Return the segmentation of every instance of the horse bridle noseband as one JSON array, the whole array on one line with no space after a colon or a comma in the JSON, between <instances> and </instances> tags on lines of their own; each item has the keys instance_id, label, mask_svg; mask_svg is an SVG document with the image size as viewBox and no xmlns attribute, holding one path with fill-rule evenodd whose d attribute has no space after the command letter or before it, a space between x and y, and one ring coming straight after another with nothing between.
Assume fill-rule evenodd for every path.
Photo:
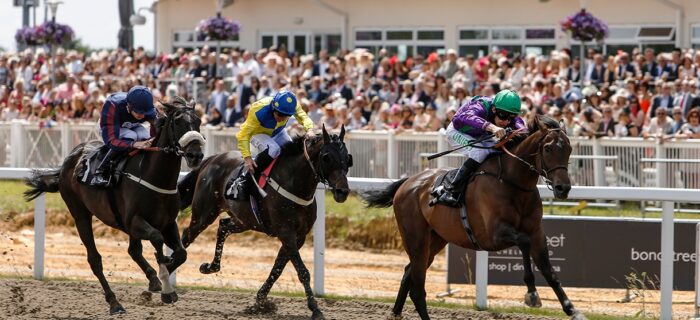
<instances>
[{"instance_id":1,"label":"horse bridle noseband","mask_svg":"<svg viewBox=\"0 0 700 320\"><path fill-rule=\"evenodd\" d=\"M514 158L518 160L528 167L529 170L533 172L542 177L549 190L553 190L552 185L553 183L549 176L553 171L561 169L568 172L568 166L561 165L550 168L546 168L542 154L544 146L542 144L545 138L552 132L562 132L562 128L551 128L547 129L547 133L542 136L537 143L538 143L538 152L532 154L540 159L540 169L537 169L536 166L509 151L504 144L500 147L505 153Z\"/></svg>"},{"instance_id":2,"label":"horse bridle noseband","mask_svg":"<svg viewBox=\"0 0 700 320\"><path fill-rule=\"evenodd\" d=\"M332 185L330 181L323 174L323 170L320 168L321 162L319 159L318 163L319 168L316 167L311 160L307 148L307 143L308 139L304 137L303 145L304 149L304 155L307 162L311 168L314 176L314 180L323 184L327 187L331 189L331 191L335 191L340 189L333 185ZM319 154L319 158L321 160L324 154Z\"/></svg>"}]
</instances>

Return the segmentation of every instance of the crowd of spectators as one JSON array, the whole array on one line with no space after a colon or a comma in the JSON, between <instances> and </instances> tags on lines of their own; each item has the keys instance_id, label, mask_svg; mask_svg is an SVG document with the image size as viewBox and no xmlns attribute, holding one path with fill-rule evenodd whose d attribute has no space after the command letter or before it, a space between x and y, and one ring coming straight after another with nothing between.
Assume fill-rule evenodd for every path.
<instances>
[{"instance_id":1,"label":"crowd of spectators","mask_svg":"<svg viewBox=\"0 0 700 320\"><path fill-rule=\"evenodd\" d=\"M452 49L409 57L402 61L382 48L376 55L361 48L332 55L322 49L317 56L290 53L284 47L263 49L256 52L225 48L218 61L212 48L204 47L190 52L181 49L169 54L152 55L141 49L92 52L88 54L58 49L53 60L41 48L17 53L0 53L0 121L23 119L49 125L62 121L96 121L106 96L138 84L152 88L156 99L168 100L175 94L197 99L197 107L206 126L229 127L240 125L247 115L247 108L251 102L284 89L294 91L311 118L319 127L336 128L343 124L350 130L437 131L446 127L457 110L473 96L492 96L501 89L515 89L522 98L521 116L528 118L544 113L562 121L570 136L609 137L700 138L700 52L691 49L656 52L650 48L604 55L589 49L583 69L580 59L567 49L551 52L547 55L521 55L497 50L484 57L460 56Z\"/></svg>"}]
</instances>

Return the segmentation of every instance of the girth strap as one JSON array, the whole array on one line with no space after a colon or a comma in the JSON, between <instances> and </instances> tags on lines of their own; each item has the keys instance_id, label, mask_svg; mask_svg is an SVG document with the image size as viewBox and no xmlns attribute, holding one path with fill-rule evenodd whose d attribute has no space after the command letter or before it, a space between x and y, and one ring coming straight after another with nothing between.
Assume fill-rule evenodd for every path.
<instances>
[{"instance_id":1,"label":"girth strap","mask_svg":"<svg viewBox=\"0 0 700 320\"><path fill-rule=\"evenodd\" d=\"M473 231L468 221L466 209L466 204L460 208L460 217L464 228L466 232L469 239L473 245L475 249L475 250L479 251L482 250L477 241L473 233Z\"/></svg>"},{"instance_id":2,"label":"girth strap","mask_svg":"<svg viewBox=\"0 0 700 320\"><path fill-rule=\"evenodd\" d=\"M271 177L268 180L269 186L282 196L287 199L299 205L303 206L307 206L313 203L315 199L313 196L310 200L305 200L293 194L285 189Z\"/></svg>"},{"instance_id":3,"label":"girth strap","mask_svg":"<svg viewBox=\"0 0 700 320\"><path fill-rule=\"evenodd\" d=\"M109 188L105 191L107 192L108 200L111 209L114 215L118 228L126 232L126 230L122 221L122 217L118 209L116 202L116 198L114 190L115 189Z\"/></svg>"}]
</instances>

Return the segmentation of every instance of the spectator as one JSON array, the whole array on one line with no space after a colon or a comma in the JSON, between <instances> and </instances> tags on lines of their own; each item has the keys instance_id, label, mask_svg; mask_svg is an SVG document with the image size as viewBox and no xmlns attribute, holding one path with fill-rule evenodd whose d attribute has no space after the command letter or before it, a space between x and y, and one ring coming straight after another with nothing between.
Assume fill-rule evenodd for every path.
<instances>
[{"instance_id":1,"label":"spectator","mask_svg":"<svg viewBox=\"0 0 700 320\"><path fill-rule=\"evenodd\" d=\"M636 125L630 122L629 112L623 111L619 116L619 121L615 124L614 129L614 137L634 137L638 136L639 131Z\"/></svg>"},{"instance_id":2,"label":"spectator","mask_svg":"<svg viewBox=\"0 0 700 320\"><path fill-rule=\"evenodd\" d=\"M655 96L652 101L651 107L648 113L648 117L651 118L652 115L656 115L656 109L662 108L669 109L673 107L673 99L672 92L673 82L664 82L661 87L661 93Z\"/></svg>"},{"instance_id":3,"label":"spectator","mask_svg":"<svg viewBox=\"0 0 700 320\"><path fill-rule=\"evenodd\" d=\"M672 119L668 115L668 109L664 107L660 107L655 110L655 116L650 120L648 125L644 128L643 133L643 137L646 139L650 137L656 138L663 142L672 132Z\"/></svg>"},{"instance_id":4,"label":"spectator","mask_svg":"<svg viewBox=\"0 0 700 320\"><path fill-rule=\"evenodd\" d=\"M700 107L696 107L691 109L687 116L687 121L680 129L678 133L676 133L676 138L687 139L687 138L696 139L700 139Z\"/></svg>"},{"instance_id":5,"label":"spectator","mask_svg":"<svg viewBox=\"0 0 700 320\"><path fill-rule=\"evenodd\" d=\"M685 124L685 121L681 107L678 106L673 108L672 113L672 125L671 134L675 134L679 132L680 132L681 127Z\"/></svg>"},{"instance_id":6,"label":"spectator","mask_svg":"<svg viewBox=\"0 0 700 320\"><path fill-rule=\"evenodd\" d=\"M362 129L367 125L367 121L366 120L362 115L362 108L358 106L354 106L352 110L348 125L345 129L352 130L357 130Z\"/></svg>"},{"instance_id":7,"label":"spectator","mask_svg":"<svg viewBox=\"0 0 700 320\"><path fill-rule=\"evenodd\" d=\"M209 96L205 110L205 114L210 114L210 110L213 108L219 110L220 115L225 113L228 100L230 96L230 93L224 90L224 84L223 80L216 80L214 89Z\"/></svg>"}]
</instances>

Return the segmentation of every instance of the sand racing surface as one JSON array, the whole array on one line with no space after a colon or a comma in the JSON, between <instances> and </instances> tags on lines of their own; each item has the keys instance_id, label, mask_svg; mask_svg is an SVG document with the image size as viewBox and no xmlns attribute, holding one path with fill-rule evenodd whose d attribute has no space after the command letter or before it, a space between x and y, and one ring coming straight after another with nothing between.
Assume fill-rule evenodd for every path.
<instances>
[{"instance_id":1,"label":"sand racing surface","mask_svg":"<svg viewBox=\"0 0 700 320\"><path fill-rule=\"evenodd\" d=\"M205 237L198 239L188 250L188 260L177 272L178 285L204 287L208 289L178 288L180 299L175 305L163 305L158 294L142 294L147 289L145 276L128 255L126 237L122 235L96 236L97 246L102 256L105 274L115 293L128 313L111 318L102 291L87 262L85 249L72 230L63 228L49 231L46 238L45 276L51 280L44 282L20 279L31 277L33 261L33 234L31 230L0 231L0 301L0 319L284 319L308 319L311 314L303 298L274 296L275 292L302 292L302 287L290 263L272 290L272 298L278 308L277 313L265 315L249 315L243 311L254 302L254 293L267 277L279 247L275 239L263 238L255 240L249 237L234 235L227 241L220 273L205 276L197 271L201 262L210 262L215 244ZM319 306L328 319L385 319L389 316L407 258L403 251L363 251L327 248L325 255L325 292L333 295L389 299L390 303L356 300L319 299ZM618 316L633 316L643 310L649 316L659 316L659 291L646 291L646 298L623 304L618 302L624 295L624 290L609 290L570 288L565 287L567 294L577 308L585 313L594 313ZM453 285L459 292L443 301L461 305L466 308L446 309L428 306L432 319L540 319L544 317L516 314L496 314L465 309L474 303L474 285ZM492 286L488 287L489 307L522 307L526 286ZM427 298L436 302L438 294L445 291L445 259L442 253L428 271L426 283ZM674 291L674 318L687 319L693 316L693 292ZM565 316L550 287L538 287L544 308L553 310L555 315ZM302 257L313 276L313 249L310 240L301 251ZM404 310L405 319L418 319L409 298ZM153 248L144 241L144 256L154 265ZM220 290L234 288L248 290L235 292Z\"/></svg>"}]
</instances>

